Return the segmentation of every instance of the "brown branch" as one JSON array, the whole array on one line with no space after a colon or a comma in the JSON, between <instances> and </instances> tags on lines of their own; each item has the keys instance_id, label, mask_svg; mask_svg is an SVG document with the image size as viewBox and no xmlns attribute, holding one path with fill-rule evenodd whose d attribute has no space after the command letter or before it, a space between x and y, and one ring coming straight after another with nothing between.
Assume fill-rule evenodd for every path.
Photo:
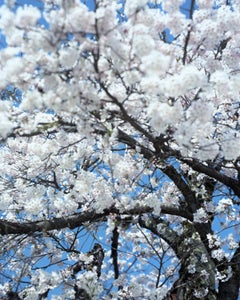
<instances>
[{"instance_id":1,"label":"brown branch","mask_svg":"<svg viewBox=\"0 0 240 300\"><path fill-rule=\"evenodd\" d=\"M184 66L185 65L187 56L187 49L190 38L191 30L190 28L187 33L187 34L184 45L183 52L183 56L182 60Z\"/></svg>"},{"instance_id":2,"label":"brown branch","mask_svg":"<svg viewBox=\"0 0 240 300\"><path fill-rule=\"evenodd\" d=\"M73 229L77 227L82 226L87 222L97 222L105 220L107 216L113 213L121 215L121 214L132 215L139 215L152 212L152 208L148 207L140 207L136 208L126 211L121 212L117 209L113 207L114 208L107 209L102 213L96 213L93 211L87 211L77 214L72 215L67 217L55 218L48 220L43 220L32 222L11 222L6 220L0 219L0 235L19 234L32 234L35 232L47 232L53 230L58 230L62 229L67 228Z\"/></svg>"},{"instance_id":3,"label":"brown branch","mask_svg":"<svg viewBox=\"0 0 240 300\"><path fill-rule=\"evenodd\" d=\"M228 265L230 265L232 269L232 275L230 279L226 281L220 281L219 285L219 289L218 298L220 300L222 299L227 300L236 300L238 299L240 284L240 243L237 249L230 262L226 264L226 269Z\"/></svg>"},{"instance_id":4,"label":"brown branch","mask_svg":"<svg viewBox=\"0 0 240 300\"><path fill-rule=\"evenodd\" d=\"M128 114L122 103L120 103L116 97L111 94L107 88L104 83L100 82L100 85L107 95L113 102L115 104L118 106L121 112L122 116L122 120L126 121L127 122L135 129L149 139L149 141L154 142L155 142L155 138L150 134L148 130L144 129L138 122L138 121Z\"/></svg>"},{"instance_id":5,"label":"brown branch","mask_svg":"<svg viewBox=\"0 0 240 300\"><path fill-rule=\"evenodd\" d=\"M118 129L118 141L127 145L133 149L137 149L135 148L138 147L140 148L140 152L144 157L145 158L149 160L150 159L154 157L155 153L148 148L142 145L136 140L129 135L122 131L123 130Z\"/></svg>"},{"instance_id":6,"label":"brown branch","mask_svg":"<svg viewBox=\"0 0 240 300\"><path fill-rule=\"evenodd\" d=\"M183 57L182 59L183 65L185 65L187 56L187 48L189 43L191 32L191 28L190 28L187 33L187 34L184 45L183 53ZM189 14L189 18L192 19L193 17L195 2L195 0L192 0L190 5Z\"/></svg>"},{"instance_id":7,"label":"brown branch","mask_svg":"<svg viewBox=\"0 0 240 300\"><path fill-rule=\"evenodd\" d=\"M182 206L170 206L165 204L161 204L161 212L162 214L166 214L170 215L177 216L184 218L190 221L193 221L193 217L192 213L191 213L185 208L180 207Z\"/></svg>"},{"instance_id":8,"label":"brown branch","mask_svg":"<svg viewBox=\"0 0 240 300\"><path fill-rule=\"evenodd\" d=\"M239 197L240 197L240 189L239 182L236 180L221 173L215 169L211 167L207 166L195 159L179 158L180 160L188 165L194 170L200 173L202 173L209 176L209 177L213 178L222 183L233 190L235 194Z\"/></svg>"},{"instance_id":9,"label":"brown branch","mask_svg":"<svg viewBox=\"0 0 240 300\"><path fill-rule=\"evenodd\" d=\"M106 221L107 217L112 214L121 215L131 215L140 216L144 214L152 213L153 209L147 206L145 207L138 207L131 209L127 211L119 211L117 208L113 207L109 209L105 209L103 213L96 213L93 211L86 211L81 213L59 218L53 218L49 220L42 220L31 222L12 222L2 219L0 221L0 235L21 234L32 234L36 232L45 232L67 228L73 229L82 226L87 222L94 223L102 221ZM173 207L165 205L162 205L162 213L167 214L179 216L187 219L192 221L192 215L184 209L180 207ZM158 204L161 205L161 203Z\"/></svg>"},{"instance_id":10,"label":"brown branch","mask_svg":"<svg viewBox=\"0 0 240 300\"><path fill-rule=\"evenodd\" d=\"M116 225L113 231L112 239L111 250L111 255L113 263L114 269L115 278L116 280L119 276L118 258L118 242L119 234L117 226Z\"/></svg>"},{"instance_id":11,"label":"brown branch","mask_svg":"<svg viewBox=\"0 0 240 300\"><path fill-rule=\"evenodd\" d=\"M162 172L168 176L174 183L180 191L184 197L187 203L191 213L194 213L199 207L198 202L193 191L191 190L189 186L184 180L182 175L178 173L176 169L171 165L168 165L167 167L161 168Z\"/></svg>"},{"instance_id":12,"label":"brown branch","mask_svg":"<svg viewBox=\"0 0 240 300\"><path fill-rule=\"evenodd\" d=\"M149 230L156 235L166 241L173 250L180 261L181 267L179 271L179 278L175 283L172 289L173 293L178 295L178 299L190 299L194 288L205 288L209 290L208 299L216 300L215 279L215 265L208 252L204 244L200 238L193 223L187 221L183 223L183 229L181 234L179 234L171 228L167 222L160 218L155 218L149 221L139 218L139 224L140 226ZM193 275L187 271L191 264L195 264L196 271ZM203 262L199 259L203 253L206 255L207 261ZM202 275L205 270L209 276L207 279Z\"/></svg>"},{"instance_id":13,"label":"brown branch","mask_svg":"<svg viewBox=\"0 0 240 300\"><path fill-rule=\"evenodd\" d=\"M192 19L194 11L195 1L196 0L192 0L191 3L189 15L189 18Z\"/></svg>"}]
</instances>

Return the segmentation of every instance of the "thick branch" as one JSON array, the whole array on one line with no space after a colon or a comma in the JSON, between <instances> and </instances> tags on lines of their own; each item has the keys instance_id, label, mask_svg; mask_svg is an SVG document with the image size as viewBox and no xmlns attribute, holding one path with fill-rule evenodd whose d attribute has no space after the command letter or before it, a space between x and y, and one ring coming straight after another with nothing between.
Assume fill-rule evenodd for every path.
<instances>
[{"instance_id":1,"label":"thick branch","mask_svg":"<svg viewBox=\"0 0 240 300\"><path fill-rule=\"evenodd\" d=\"M183 225L183 229L181 234L177 234L174 230L169 227L168 223L160 218L153 218L148 220L144 220L140 218L139 222L140 226L149 230L167 242L169 246L173 249L180 261L181 265L179 272L179 278L175 283L173 287L172 292L177 295L178 299L186 300L189 299L198 299L194 297L191 297L193 291L201 291L208 290L208 294L206 299L212 300L216 300L215 279L215 266L205 246L197 232L194 226L191 222L185 222ZM205 256L206 260L202 260L203 255ZM192 272L191 272L192 268L196 269Z\"/></svg>"},{"instance_id":2,"label":"thick branch","mask_svg":"<svg viewBox=\"0 0 240 300\"><path fill-rule=\"evenodd\" d=\"M231 278L227 281L224 282L220 281L219 286L218 300L223 300L221 299L228 300L236 300L238 299L240 284L240 244L239 246L232 258L229 264L231 266L232 270L232 274Z\"/></svg>"},{"instance_id":3,"label":"thick branch","mask_svg":"<svg viewBox=\"0 0 240 300\"><path fill-rule=\"evenodd\" d=\"M219 172L213 168L205 165L201 163L195 159L178 158L180 159L180 160L188 165L194 170L200 173L202 173L209 176L209 177L213 178L222 183L233 190L235 194L239 197L240 197L240 188L239 183L238 181Z\"/></svg>"},{"instance_id":4,"label":"thick branch","mask_svg":"<svg viewBox=\"0 0 240 300\"><path fill-rule=\"evenodd\" d=\"M138 147L140 148L140 152L144 157L144 158L148 159L148 160L153 158L154 156L154 152L149 149L150 148L145 147L139 143L134 138L122 131L123 130L118 129L118 141L127 145L133 149L137 149L135 148Z\"/></svg>"},{"instance_id":5,"label":"thick branch","mask_svg":"<svg viewBox=\"0 0 240 300\"><path fill-rule=\"evenodd\" d=\"M138 215L140 216L147 213L152 213L152 207L140 207L134 208L128 211L124 211L120 212L119 210L115 208L105 209L103 213L94 213L94 211L85 212L64 217L59 218L55 218L48 220L43 220L32 222L10 222L6 220L0 219L0 235L19 234L32 234L36 232L47 232L53 230L58 230L62 229L67 228L73 229L84 225L84 223L88 222L97 223L95 222L105 221L107 217L111 214L124 215ZM161 205L161 213L168 214L178 216L185 218L192 221L192 216L184 209L180 207L175 207L164 205L158 204Z\"/></svg>"},{"instance_id":6,"label":"thick branch","mask_svg":"<svg viewBox=\"0 0 240 300\"><path fill-rule=\"evenodd\" d=\"M65 217L58 218L54 218L50 220L43 220L39 221L22 223L20 222L11 222L4 220L0 220L0 235L17 234L31 234L35 232L45 232L53 230L58 230L66 228L72 229L77 227L82 226L87 222L97 222L105 220L107 216L113 213L121 215L121 214L130 215L139 215L151 212L153 208L147 207L140 207L129 210L121 212L115 208L106 209L103 213L94 213L94 211L88 211L73 215Z\"/></svg>"},{"instance_id":7,"label":"thick branch","mask_svg":"<svg viewBox=\"0 0 240 300\"><path fill-rule=\"evenodd\" d=\"M150 218L145 219L140 217L139 220L139 224L140 226L149 230L153 233L166 241L175 252L176 253L177 252L178 242L179 237L175 231L169 227L167 222L160 218L148 217Z\"/></svg>"},{"instance_id":8,"label":"thick branch","mask_svg":"<svg viewBox=\"0 0 240 300\"><path fill-rule=\"evenodd\" d=\"M162 172L164 172L174 183L181 192L185 199L191 212L194 213L199 207L194 193L190 188L188 184L186 183L182 177L182 175L178 173L176 169L171 165L169 165L164 168L161 168Z\"/></svg>"},{"instance_id":9,"label":"thick branch","mask_svg":"<svg viewBox=\"0 0 240 300\"><path fill-rule=\"evenodd\" d=\"M111 255L113 263L114 269L115 278L116 280L119 276L118 258L118 242L119 234L117 226L116 225L113 231L112 239L111 250Z\"/></svg>"},{"instance_id":10,"label":"thick branch","mask_svg":"<svg viewBox=\"0 0 240 300\"><path fill-rule=\"evenodd\" d=\"M162 214L166 214L176 216L182 217L189 220L189 221L193 221L193 217L192 213L191 213L185 208L180 207L182 206L174 206L163 204L161 204L161 212Z\"/></svg>"}]
</instances>

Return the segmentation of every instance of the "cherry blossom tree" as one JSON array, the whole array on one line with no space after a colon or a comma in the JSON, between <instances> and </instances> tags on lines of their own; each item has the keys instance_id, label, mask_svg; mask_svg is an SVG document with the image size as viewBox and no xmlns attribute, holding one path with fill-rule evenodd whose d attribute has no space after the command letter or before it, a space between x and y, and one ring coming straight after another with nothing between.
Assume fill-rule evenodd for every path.
<instances>
[{"instance_id":1,"label":"cherry blossom tree","mask_svg":"<svg viewBox=\"0 0 240 300\"><path fill-rule=\"evenodd\" d=\"M240 135L239 131L240 53L240 3L236 0L190 0L159 1L133 0L120 1L108 0L95 0L91 4L74 0L32 1L32 5L19 5L10 0L0 7L0 26L7 45L1 49L0 89L2 93L0 104L1 168L0 183L0 287L1 299L23 299L27 300L54 299L183 299L238 300L240 279L239 208L240 186Z\"/></svg>"}]
</instances>

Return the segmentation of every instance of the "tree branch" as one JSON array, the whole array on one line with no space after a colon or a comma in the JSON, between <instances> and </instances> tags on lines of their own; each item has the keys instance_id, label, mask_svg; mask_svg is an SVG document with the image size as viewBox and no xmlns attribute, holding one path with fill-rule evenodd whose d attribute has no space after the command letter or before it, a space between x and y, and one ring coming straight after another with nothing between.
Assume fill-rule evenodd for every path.
<instances>
[{"instance_id":1,"label":"tree branch","mask_svg":"<svg viewBox=\"0 0 240 300\"><path fill-rule=\"evenodd\" d=\"M166 174L174 183L180 191L184 197L187 203L191 213L194 213L199 207L198 202L193 191L191 190L189 186L184 180L182 175L178 173L176 169L171 165L167 165L166 167L162 168L161 167L162 172Z\"/></svg>"},{"instance_id":2,"label":"tree branch","mask_svg":"<svg viewBox=\"0 0 240 300\"><path fill-rule=\"evenodd\" d=\"M31 234L35 232L45 232L53 230L57 230L67 228L73 229L77 227L82 226L87 222L97 222L105 220L107 216L113 213L121 215L121 214L132 215L139 215L152 212L152 208L148 207L139 207L126 211L121 212L117 209L113 207L114 208L107 209L102 213L96 213L93 211L87 211L67 217L55 218L48 220L43 220L32 222L10 222L6 220L0 220L0 235L19 234Z\"/></svg>"},{"instance_id":3,"label":"tree branch","mask_svg":"<svg viewBox=\"0 0 240 300\"><path fill-rule=\"evenodd\" d=\"M219 285L219 289L218 298L220 300L224 299L225 300L233 300L238 299L240 284L240 243L239 246L236 251L231 260L226 266L227 268L227 265L231 266L232 270L232 275L230 279L226 281L220 281Z\"/></svg>"},{"instance_id":4,"label":"tree branch","mask_svg":"<svg viewBox=\"0 0 240 300\"><path fill-rule=\"evenodd\" d=\"M208 290L208 294L206 299L212 300L216 300L215 279L215 265L208 253L208 251L197 232L194 226L191 222L183 222L183 229L181 234L179 234L169 227L168 223L163 220L164 219L158 218L152 219L150 223L149 219L146 221L141 218L139 220L140 226L149 230L167 242L168 244L173 250L180 261L181 265L179 272L179 279L173 284L172 292L178 296L178 299L198 299L196 298L191 298L193 290ZM206 260L202 261L202 255L205 255ZM190 272L191 268L195 268L194 272Z\"/></svg>"},{"instance_id":5,"label":"tree branch","mask_svg":"<svg viewBox=\"0 0 240 300\"><path fill-rule=\"evenodd\" d=\"M211 177L222 183L233 190L235 194L239 197L240 197L240 188L239 183L238 181L219 172L213 168L205 165L201 163L195 159L181 158L177 158L179 159L183 162L190 166L192 169L200 173L202 173Z\"/></svg>"},{"instance_id":6,"label":"tree branch","mask_svg":"<svg viewBox=\"0 0 240 300\"><path fill-rule=\"evenodd\" d=\"M114 277L116 280L119 276L118 259L118 242L119 234L117 226L116 225L113 231L112 239L111 250L111 256L113 261L114 271L115 276Z\"/></svg>"}]
</instances>

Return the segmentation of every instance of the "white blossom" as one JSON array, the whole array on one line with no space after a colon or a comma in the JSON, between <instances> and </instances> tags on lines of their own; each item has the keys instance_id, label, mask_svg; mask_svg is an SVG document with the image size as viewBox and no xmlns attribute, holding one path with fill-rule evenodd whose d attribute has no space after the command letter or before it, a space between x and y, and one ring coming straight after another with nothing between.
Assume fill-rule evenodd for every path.
<instances>
[{"instance_id":1,"label":"white blossom","mask_svg":"<svg viewBox=\"0 0 240 300\"><path fill-rule=\"evenodd\" d=\"M189 266L188 264L188 271L191 275L192 274L196 273L196 266L194 264L190 264Z\"/></svg>"},{"instance_id":2,"label":"white blossom","mask_svg":"<svg viewBox=\"0 0 240 300\"><path fill-rule=\"evenodd\" d=\"M214 4L214 0L198 0L197 3L197 4L199 8L203 8L207 9L212 8Z\"/></svg>"},{"instance_id":3,"label":"white blossom","mask_svg":"<svg viewBox=\"0 0 240 300\"><path fill-rule=\"evenodd\" d=\"M181 0L178 0L172 1L165 0L161 1L162 3L163 9L169 12L173 12L179 10L180 5L185 1Z\"/></svg>"},{"instance_id":4,"label":"white blossom","mask_svg":"<svg viewBox=\"0 0 240 300\"><path fill-rule=\"evenodd\" d=\"M212 253L211 254L213 258L219 260L217 261L222 261L225 256L225 252L221 249L215 249L217 250L212 250Z\"/></svg>"},{"instance_id":5,"label":"white blossom","mask_svg":"<svg viewBox=\"0 0 240 300\"><path fill-rule=\"evenodd\" d=\"M41 16L40 12L37 8L33 6L29 6L25 5L24 7L18 7L16 16L15 21L16 26L22 27L26 27L35 25Z\"/></svg>"},{"instance_id":6,"label":"white blossom","mask_svg":"<svg viewBox=\"0 0 240 300\"><path fill-rule=\"evenodd\" d=\"M210 248L217 247L219 247L221 244L219 237L215 236L217 235L207 234L207 237L209 245Z\"/></svg>"},{"instance_id":7,"label":"white blossom","mask_svg":"<svg viewBox=\"0 0 240 300\"><path fill-rule=\"evenodd\" d=\"M0 112L0 135L2 138L6 138L11 132L14 127L14 124L10 119L5 112Z\"/></svg>"},{"instance_id":8,"label":"white blossom","mask_svg":"<svg viewBox=\"0 0 240 300\"><path fill-rule=\"evenodd\" d=\"M144 8L148 1L146 0L127 0L125 4L125 10L126 14L130 17L133 14L139 9Z\"/></svg>"},{"instance_id":9,"label":"white blossom","mask_svg":"<svg viewBox=\"0 0 240 300\"><path fill-rule=\"evenodd\" d=\"M96 300L101 292L103 288L99 282L97 281L97 277L94 271L89 271L83 274L78 274L77 277L77 281L78 283L87 293L93 300Z\"/></svg>"},{"instance_id":10,"label":"white blossom","mask_svg":"<svg viewBox=\"0 0 240 300\"><path fill-rule=\"evenodd\" d=\"M200 288L194 291L194 296L197 298L201 299L203 297L207 296L208 292L208 289L206 288Z\"/></svg>"},{"instance_id":11,"label":"white blossom","mask_svg":"<svg viewBox=\"0 0 240 300\"><path fill-rule=\"evenodd\" d=\"M190 276L176 288L185 288L195 298L205 298L211 293L221 294L220 281L228 285L230 276L237 276L232 268L239 245L239 230L238 187L240 146L239 129L240 56L239 1L233 0L226 6L226 1L198 0L192 12L189 1L104 0L94 1L94 8L89 1L69 0L39 1L38 5L26 5L10 0L0 7L0 29L2 33L0 55L0 167L0 236L1 272L0 299L10 296L12 291L17 292L16 298L31 300L46 296L56 300L75 299L83 291L92 299L165 299L173 283L178 281L179 269ZM224 270L214 270L215 261L226 264ZM99 244L100 252L93 253L95 243ZM115 255L113 250L117 250L117 264Z\"/></svg>"},{"instance_id":12,"label":"white blossom","mask_svg":"<svg viewBox=\"0 0 240 300\"><path fill-rule=\"evenodd\" d=\"M149 106L148 109L148 115L152 117L150 121L152 126L155 130L156 132L161 133L165 131L169 125L173 124L177 124L181 116L182 110L181 112L181 107L177 102L174 106L170 106L169 104L155 101L152 101Z\"/></svg>"},{"instance_id":13,"label":"white blossom","mask_svg":"<svg viewBox=\"0 0 240 300\"><path fill-rule=\"evenodd\" d=\"M240 136L232 137L231 136L222 142L222 146L224 157L229 160L233 159L239 156L240 152Z\"/></svg>"},{"instance_id":14,"label":"white blossom","mask_svg":"<svg viewBox=\"0 0 240 300\"><path fill-rule=\"evenodd\" d=\"M142 62L141 69L144 73L145 71L147 75L151 76L155 74L157 75L161 75L165 73L168 69L170 64L170 57L161 53L162 52L154 50L150 51L145 47L145 49L147 53L147 55L143 56L141 60Z\"/></svg>"},{"instance_id":15,"label":"white blossom","mask_svg":"<svg viewBox=\"0 0 240 300\"><path fill-rule=\"evenodd\" d=\"M68 68L72 68L76 62L79 57L79 53L78 50L71 47L68 49L64 48L59 51L59 61L61 65L62 66Z\"/></svg>"},{"instance_id":16,"label":"white blossom","mask_svg":"<svg viewBox=\"0 0 240 300\"><path fill-rule=\"evenodd\" d=\"M209 217L206 211L202 208L198 209L194 214L194 222L199 223L207 223L209 221Z\"/></svg>"},{"instance_id":17,"label":"white blossom","mask_svg":"<svg viewBox=\"0 0 240 300\"><path fill-rule=\"evenodd\" d=\"M221 213L226 211L227 208L228 210L228 208L233 206L233 203L231 199L229 198L224 198L226 199L221 199L218 203L217 207L216 208L216 212L217 212Z\"/></svg>"},{"instance_id":18,"label":"white blossom","mask_svg":"<svg viewBox=\"0 0 240 300\"><path fill-rule=\"evenodd\" d=\"M208 258L207 258L206 254L202 254L201 258L201 262L206 263L208 262Z\"/></svg>"}]
</instances>

